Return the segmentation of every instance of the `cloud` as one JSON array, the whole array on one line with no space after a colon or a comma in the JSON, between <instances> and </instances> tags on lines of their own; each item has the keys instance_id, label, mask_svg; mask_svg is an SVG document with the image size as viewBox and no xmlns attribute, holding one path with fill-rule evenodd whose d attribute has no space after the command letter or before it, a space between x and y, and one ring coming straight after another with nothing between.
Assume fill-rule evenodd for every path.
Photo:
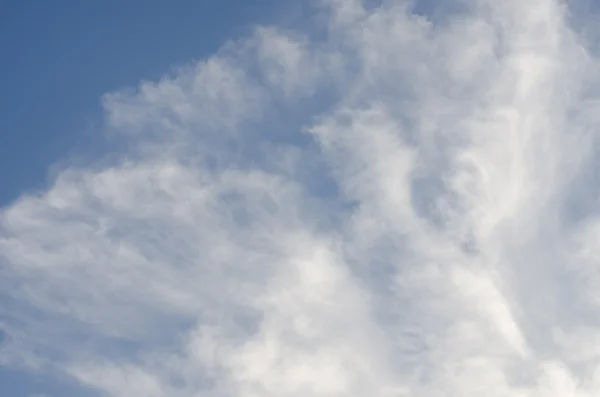
<instances>
[{"instance_id":1,"label":"cloud","mask_svg":"<svg viewBox=\"0 0 600 397\"><path fill-rule=\"evenodd\" d=\"M597 205L597 119L597 57L572 25L567 4L550 0L459 3L442 18L415 12L408 2L390 0L366 5L358 1L323 1L315 14L327 23L325 36L260 26L250 38L226 44L216 55L178 70L158 82L144 82L135 90L108 93L104 98L108 131L124 143L120 160L63 169L48 190L21 198L0 213L1 325L7 337L0 354L3 364L59 372L111 396L480 396L593 396L600 388L596 367L600 331L597 265L600 218Z\"/></svg>"}]
</instances>

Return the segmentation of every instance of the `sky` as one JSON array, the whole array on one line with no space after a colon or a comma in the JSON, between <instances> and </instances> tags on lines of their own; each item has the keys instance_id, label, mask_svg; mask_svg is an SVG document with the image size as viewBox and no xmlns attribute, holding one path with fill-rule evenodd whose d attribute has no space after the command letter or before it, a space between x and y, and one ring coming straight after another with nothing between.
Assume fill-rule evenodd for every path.
<instances>
[{"instance_id":1,"label":"sky","mask_svg":"<svg viewBox=\"0 0 600 397\"><path fill-rule=\"evenodd\" d=\"M591 397L600 394L600 195L600 86L597 9L590 1L506 0L407 1L403 0L222 1L108 2L2 2L0 44L3 51L0 141L0 394L18 397L173 397L364 397Z\"/></svg>"},{"instance_id":2,"label":"sky","mask_svg":"<svg viewBox=\"0 0 600 397\"><path fill-rule=\"evenodd\" d=\"M23 192L36 190L48 183L48 167L70 156L77 156L81 151L96 153L95 146L104 144L96 136L102 125L100 98L102 94L128 86L134 87L142 80L158 79L172 68L211 55L225 42L247 33L255 24L272 22L279 15L290 15L291 7L272 0L240 1L232 0L218 1L179 0L172 6L161 0L135 1L108 0L99 2L68 0L53 2L34 0L3 0L0 6L0 45L3 54L0 69L3 77L0 88L5 93L0 100L2 112L0 143L0 178L3 182L0 188L0 204L14 201Z\"/></svg>"}]
</instances>

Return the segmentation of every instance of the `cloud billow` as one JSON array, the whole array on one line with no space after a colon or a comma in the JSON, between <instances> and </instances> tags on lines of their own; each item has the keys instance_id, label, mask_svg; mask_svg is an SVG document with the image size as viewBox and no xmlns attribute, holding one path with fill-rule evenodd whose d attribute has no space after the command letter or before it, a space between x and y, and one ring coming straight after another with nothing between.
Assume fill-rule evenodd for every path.
<instances>
[{"instance_id":1,"label":"cloud billow","mask_svg":"<svg viewBox=\"0 0 600 397\"><path fill-rule=\"evenodd\" d=\"M596 100L597 56L572 27L568 6L556 0L471 1L442 19L415 14L407 2L390 0L369 7L357 0L323 1L317 6L315 23L326 21L326 34L317 36L276 27L258 27L250 37L227 44L213 57L191 64L156 82L142 82L136 90L107 93L103 99L108 131L128 145L118 161L64 168L46 191L22 197L0 212L1 322L4 345L0 355L2 364L58 373L112 396L535 396L594 396L600 389L597 371L600 305L598 272L600 224L593 167L597 166Z\"/></svg>"}]
</instances>

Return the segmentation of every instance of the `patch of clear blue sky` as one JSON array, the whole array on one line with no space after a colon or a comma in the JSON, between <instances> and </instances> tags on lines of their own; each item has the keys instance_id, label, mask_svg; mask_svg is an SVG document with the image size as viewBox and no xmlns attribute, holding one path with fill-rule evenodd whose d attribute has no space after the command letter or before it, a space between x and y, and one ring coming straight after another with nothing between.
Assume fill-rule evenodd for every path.
<instances>
[{"instance_id":1,"label":"patch of clear blue sky","mask_svg":"<svg viewBox=\"0 0 600 397\"><path fill-rule=\"evenodd\" d=\"M272 22L283 14L290 15L298 11L278 0L91 0L0 0L0 128L0 205L5 205L23 193L43 186L47 180L48 166L69 154L70 150L81 150L95 141L101 117L99 101L102 94L122 87L135 85L142 79L151 80L159 78L173 66L210 55L227 39L245 36L252 24Z\"/></svg>"}]
</instances>

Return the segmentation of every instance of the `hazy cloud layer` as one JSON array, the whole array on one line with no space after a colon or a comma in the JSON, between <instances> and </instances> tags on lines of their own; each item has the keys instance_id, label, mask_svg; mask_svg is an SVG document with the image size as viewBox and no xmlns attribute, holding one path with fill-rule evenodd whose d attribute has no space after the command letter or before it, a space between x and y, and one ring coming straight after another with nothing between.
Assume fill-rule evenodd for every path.
<instances>
[{"instance_id":1,"label":"hazy cloud layer","mask_svg":"<svg viewBox=\"0 0 600 397\"><path fill-rule=\"evenodd\" d=\"M114 397L205 396L259 397L308 396L535 396L543 397L596 396L600 391L600 212L598 205L598 59L572 22L578 18L563 2L550 0L460 1L441 14L419 15L405 1L364 2L327 0L316 5L315 18L304 33L260 26L250 38L226 44L216 55L181 69L157 82L144 82L135 90L110 93L103 98L108 131L124 143L120 159L64 169L46 191L24 197L0 211L0 324L5 335L0 356L3 364L63 374Z\"/></svg>"}]
</instances>

